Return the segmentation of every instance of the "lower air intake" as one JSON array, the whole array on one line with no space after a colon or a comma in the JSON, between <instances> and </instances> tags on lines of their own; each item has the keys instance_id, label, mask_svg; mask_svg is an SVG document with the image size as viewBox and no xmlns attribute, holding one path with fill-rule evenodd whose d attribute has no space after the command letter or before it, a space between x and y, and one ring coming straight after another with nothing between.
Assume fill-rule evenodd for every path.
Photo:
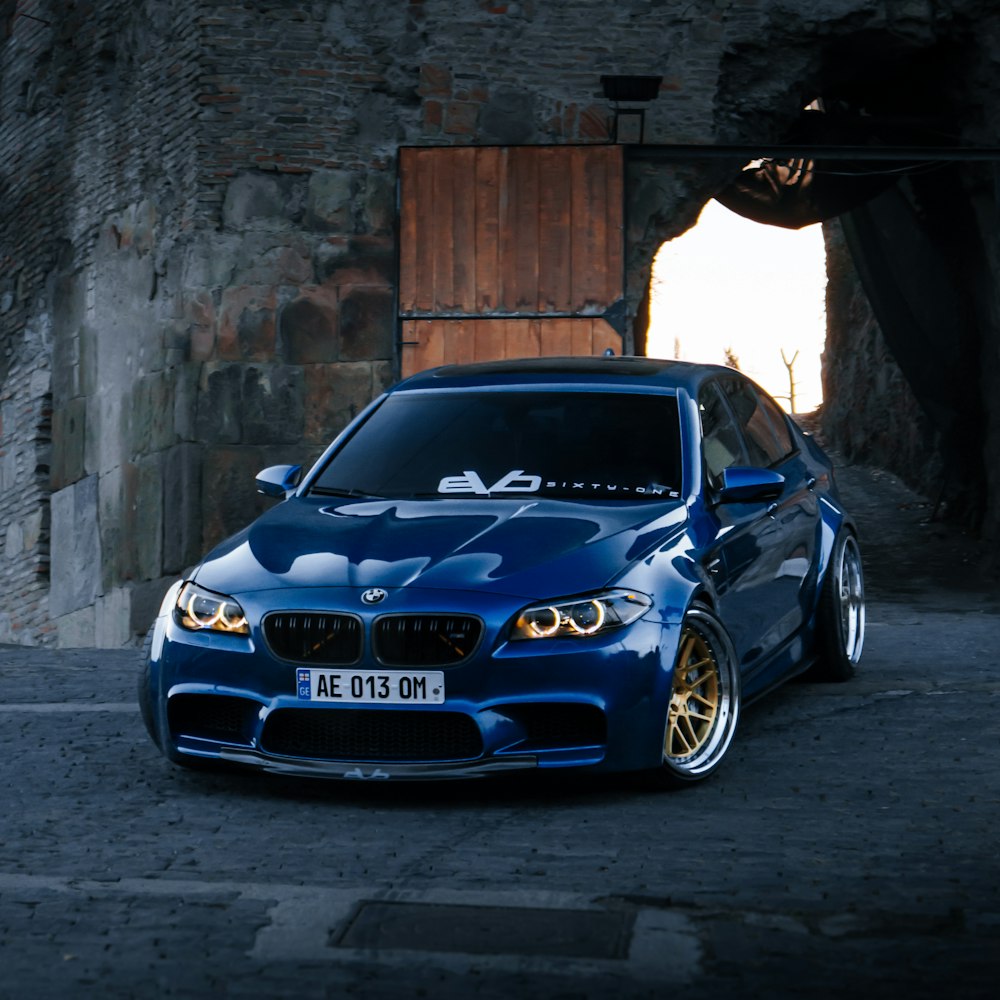
<instances>
[{"instance_id":1,"label":"lower air intake","mask_svg":"<svg viewBox=\"0 0 1000 1000\"><path fill-rule=\"evenodd\" d=\"M272 754L320 760L336 760L366 762L437 762L475 759L483 753L482 737L478 725L469 715L452 712L422 712L336 708L332 709L278 709L267 718L261 741L262 750Z\"/></svg>"},{"instance_id":2,"label":"lower air intake","mask_svg":"<svg viewBox=\"0 0 1000 1000\"><path fill-rule=\"evenodd\" d=\"M222 695L180 694L168 699L168 719L170 729L174 736L210 740L222 743L248 743L250 732L261 707L259 703L243 698Z\"/></svg>"}]
</instances>

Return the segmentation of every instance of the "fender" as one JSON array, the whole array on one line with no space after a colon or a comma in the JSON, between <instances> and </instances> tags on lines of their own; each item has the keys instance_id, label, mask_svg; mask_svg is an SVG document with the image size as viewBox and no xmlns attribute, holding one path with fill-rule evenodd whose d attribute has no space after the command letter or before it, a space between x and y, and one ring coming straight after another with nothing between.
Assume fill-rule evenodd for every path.
<instances>
[{"instance_id":1,"label":"fender","mask_svg":"<svg viewBox=\"0 0 1000 1000\"><path fill-rule=\"evenodd\" d=\"M817 582L810 622L814 621L824 581L831 557L836 538L845 523L845 519L842 513L824 496L819 496L818 501L820 516L820 536L818 541L817 564Z\"/></svg>"},{"instance_id":2,"label":"fender","mask_svg":"<svg viewBox=\"0 0 1000 1000\"><path fill-rule=\"evenodd\" d=\"M821 530L818 572L820 579L825 575L832 552L835 539L845 522L844 514L839 510L824 496L819 496L818 501L821 519Z\"/></svg>"}]
</instances>

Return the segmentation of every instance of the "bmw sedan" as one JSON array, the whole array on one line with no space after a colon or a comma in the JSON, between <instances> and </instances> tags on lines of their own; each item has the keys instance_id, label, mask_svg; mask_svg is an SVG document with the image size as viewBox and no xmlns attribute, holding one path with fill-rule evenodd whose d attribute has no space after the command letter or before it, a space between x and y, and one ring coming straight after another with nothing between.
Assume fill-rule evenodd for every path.
<instances>
[{"instance_id":1,"label":"bmw sedan","mask_svg":"<svg viewBox=\"0 0 1000 1000\"><path fill-rule=\"evenodd\" d=\"M472 777L520 769L567 768L646 773L655 784L676 785L704 779L720 765L732 744L743 705L798 673L833 681L850 677L862 651L865 619L862 566L855 525L838 498L829 459L762 390L734 369L641 358L547 358L442 367L398 383L359 415L306 473L294 464L261 471L256 488L281 501L251 525L218 546L168 592L148 640L138 692L146 727L163 754L177 764L225 763L285 774L364 779Z\"/></svg>"}]
</instances>

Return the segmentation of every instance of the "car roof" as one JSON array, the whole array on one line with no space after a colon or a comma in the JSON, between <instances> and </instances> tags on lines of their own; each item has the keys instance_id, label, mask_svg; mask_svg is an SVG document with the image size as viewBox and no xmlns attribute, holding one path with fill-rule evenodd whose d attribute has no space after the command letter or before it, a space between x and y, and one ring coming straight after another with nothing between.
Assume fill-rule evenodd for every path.
<instances>
[{"instance_id":1,"label":"car roof","mask_svg":"<svg viewBox=\"0 0 1000 1000\"><path fill-rule=\"evenodd\" d=\"M672 391L683 387L693 394L705 379L718 374L739 374L733 370L720 366L634 356L616 357L575 356L528 358L443 366L423 371L399 383L393 391L486 387L543 386L574 386L613 389L617 388L646 389L653 392Z\"/></svg>"}]
</instances>

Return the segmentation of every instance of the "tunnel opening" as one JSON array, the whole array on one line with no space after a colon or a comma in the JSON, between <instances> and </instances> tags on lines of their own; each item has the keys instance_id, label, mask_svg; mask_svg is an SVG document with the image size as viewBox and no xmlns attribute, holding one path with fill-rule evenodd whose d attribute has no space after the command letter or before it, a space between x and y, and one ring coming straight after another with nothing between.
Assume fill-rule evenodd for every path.
<instances>
[{"instance_id":1,"label":"tunnel opening","mask_svg":"<svg viewBox=\"0 0 1000 1000\"><path fill-rule=\"evenodd\" d=\"M885 468L934 499L935 515L957 517L975 530L983 524L991 504L987 485L988 373L983 363L992 339L989 257L976 207L984 181L996 167L929 154L918 160L905 160L900 146L850 160L852 146L803 147L799 159L768 157L744 168L670 231L651 256L644 332L635 338L638 353L736 365L797 415L821 407L814 423L843 458ZM789 318L785 308L811 285L813 309ZM815 262L812 279L800 274L809 259ZM689 271L701 257L702 275ZM787 256L776 241L789 240ZM813 240L808 250L792 241ZM718 168L702 163L705 174Z\"/></svg>"},{"instance_id":2,"label":"tunnel opening","mask_svg":"<svg viewBox=\"0 0 1000 1000\"><path fill-rule=\"evenodd\" d=\"M944 44L864 32L830 42L802 70L799 110L757 120L757 131L770 141L704 149L645 151L633 202L640 210L649 205L653 176L673 203L673 212L646 213L646 228L634 227L649 258L648 318L637 310L636 352L726 363L726 354L791 410L785 360L796 359L792 377L799 381L806 363L821 363L822 405L817 422L826 440L847 460L887 469L933 500L935 515L959 520L996 549L1000 515L996 452L996 250L992 228L998 156L976 119L977 106L966 90L967 39L955 38ZM736 333L709 350L692 349L663 311L663 299L685 292L670 263L720 209L714 202L757 222L756 231L814 229L822 243L826 274L825 317L813 348L796 353L779 321L755 336L771 354L778 373L764 376L750 359L753 352ZM736 106L767 66L763 48L758 63L741 53L720 92ZM733 279L711 283L700 299L703 314L734 294ZM723 236L716 243L716 280L730 241ZM803 394L794 407L800 412L810 405ZM746 257L735 281L745 281Z\"/></svg>"},{"instance_id":3,"label":"tunnel opening","mask_svg":"<svg viewBox=\"0 0 1000 1000\"><path fill-rule=\"evenodd\" d=\"M798 415L817 410L823 400L821 360L826 338L826 256L822 227L816 224L793 230L753 222L711 199L703 208L695 226L659 247L652 268L646 352L650 356L729 365L738 368L767 390L788 412Z\"/></svg>"}]
</instances>

